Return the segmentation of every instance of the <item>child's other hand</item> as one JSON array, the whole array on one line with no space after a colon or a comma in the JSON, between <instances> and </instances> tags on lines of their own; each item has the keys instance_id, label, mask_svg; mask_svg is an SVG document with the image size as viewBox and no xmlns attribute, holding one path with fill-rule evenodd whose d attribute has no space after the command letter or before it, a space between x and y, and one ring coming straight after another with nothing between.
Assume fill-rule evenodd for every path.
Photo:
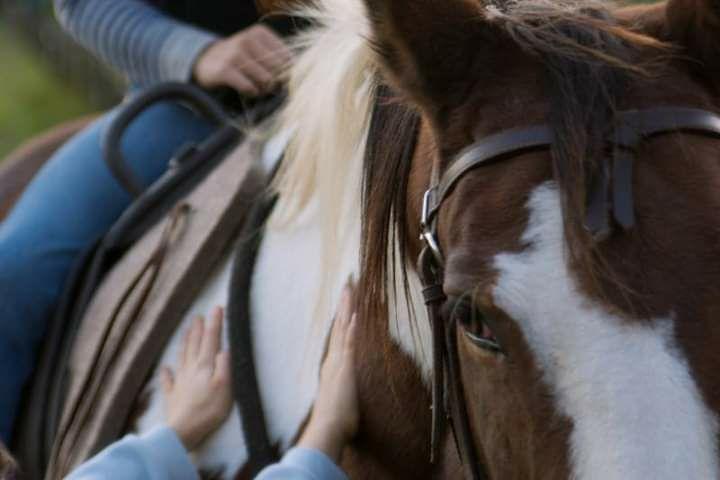
<instances>
[{"instance_id":1,"label":"child's other hand","mask_svg":"<svg viewBox=\"0 0 720 480\"><path fill-rule=\"evenodd\" d=\"M341 300L330 337L326 356L320 374L320 381L317 398L307 427L298 445L321 450L334 460L338 460L344 447L357 432L359 420L359 410L355 372L355 354L356 320L352 308L352 290L347 286Z\"/></svg>"},{"instance_id":2,"label":"child's other hand","mask_svg":"<svg viewBox=\"0 0 720 480\"><path fill-rule=\"evenodd\" d=\"M220 352L223 318L223 310L218 307L213 312L212 318L207 328L203 317L198 317L185 336L177 370L174 374L167 366L162 370L162 383L165 396L166 413L168 426L173 428L186 448L191 451L201 444L204 439L221 425L231 410L233 403L229 356L229 352Z\"/></svg>"}]
</instances>

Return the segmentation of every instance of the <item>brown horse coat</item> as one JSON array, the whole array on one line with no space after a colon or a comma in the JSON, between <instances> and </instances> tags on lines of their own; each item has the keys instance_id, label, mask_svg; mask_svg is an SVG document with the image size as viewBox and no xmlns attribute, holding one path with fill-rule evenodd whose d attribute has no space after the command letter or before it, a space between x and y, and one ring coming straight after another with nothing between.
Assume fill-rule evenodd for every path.
<instances>
[{"instance_id":1,"label":"brown horse coat","mask_svg":"<svg viewBox=\"0 0 720 480\"><path fill-rule=\"evenodd\" d=\"M59 148L69 139L89 124L95 118L91 116L65 123L58 126L27 142L11 153L0 165L0 220L4 219L18 198L38 171L52 155Z\"/></svg>"}]
</instances>

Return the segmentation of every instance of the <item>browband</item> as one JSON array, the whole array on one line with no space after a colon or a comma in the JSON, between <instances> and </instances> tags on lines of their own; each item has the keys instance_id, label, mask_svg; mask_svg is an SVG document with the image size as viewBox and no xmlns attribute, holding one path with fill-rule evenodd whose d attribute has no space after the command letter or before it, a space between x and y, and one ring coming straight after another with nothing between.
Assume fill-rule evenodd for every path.
<instances>
[{"instance_id":1,"label":"browband","mask_svg":"<svg viewBox=\"0 0 720 480\"><path fill-rule=\"evenodd\" d=\"M674 132L689 132L720 137L720 115L700 109L680 107L658 107L644 110L631 110L620 112L617 116L617 124L612 137L607 140L614 148L612 174L612 202L608 196L609 172L600 172L598 182L589 197L586 227L600 238L606 235L609 225L607 204L612 204L614 217L623 228L628 229L634 225L634 212L632 196L634 157L642 141L655 135ZM471 170L510 154L517 154L526 150L551 147L555 140L554 132L549 125L536 125L524 128L508 130L483 138L460 153L440 177L435 168L433 174L433 184L427 192L424 200L422 224L427 229L435 219L440 207L462 177Z\"/></svg>"}]
</instances>

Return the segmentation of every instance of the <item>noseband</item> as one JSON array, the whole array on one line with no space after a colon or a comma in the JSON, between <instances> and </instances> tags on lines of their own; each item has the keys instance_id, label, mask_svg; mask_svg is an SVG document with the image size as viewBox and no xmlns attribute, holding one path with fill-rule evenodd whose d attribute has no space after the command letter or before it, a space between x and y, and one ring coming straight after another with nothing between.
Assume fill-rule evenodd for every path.
<instances>
[{"instance_id":1,"label":"noseband","mask_svg":"<svg viewBox=\"0 0 720 480\"><path fill-rule=\"evenodd\" d=\"M468 479L479 480L489 479L484 463L480 462L472 433L462 381L457 340L457 321L453 318L446 324L439 311L446 298L443 287L444 277L444 259L437 235L438 216L443 203L466 173L483 165L531 150L551 148L554 142L554 132L547 124L520 129L508 130L479 140L459 155L442 174L436 162L433 168L430 187L424 194L421 218L421 239L424 245L418 259L418 270L423 287L423 294L432 331L433 355L431 462L438 458L441 435L447 423L451 426L460 458ZM704 110L678 107L661 107L649 109L619 112L613 135L606 142L613 152L609 168L604 168L597 174L587 200L585 227L598 242L610 235L616 224L626 231L636 225L633 201L633 175L635 158L643 141L660 134L687 132L720 139L720 115Z\"/></svg>"}]
</instances>

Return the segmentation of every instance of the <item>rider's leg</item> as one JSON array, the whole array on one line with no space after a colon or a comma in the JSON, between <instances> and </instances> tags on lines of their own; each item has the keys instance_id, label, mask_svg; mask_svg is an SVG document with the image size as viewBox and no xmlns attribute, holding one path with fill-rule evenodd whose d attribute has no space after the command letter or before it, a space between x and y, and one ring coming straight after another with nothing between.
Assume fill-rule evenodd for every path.
<instances>
[{"instance_id":1,"label":"rider's leg","mask_svg":"<svg viewBox=\"0 0 720 480\"><path fill-rule=\"evenodd\" d=\"M0 228L0 437L8 442L22 389L33 369L39 344L67 276L78 256L93 240L106 231L130 203L130 197L121 188L105 166L101 153L100 138L113 113L109 113L76 136L54 155L29 186L18 203ZM151 107L135 121L127 132L123 144L125 155L134 171L148 183L159 177L166 168L169 158L183 143L204 139L213 128L204 120L177 104L166 103Z\"/></svg>"}]
</instances>

